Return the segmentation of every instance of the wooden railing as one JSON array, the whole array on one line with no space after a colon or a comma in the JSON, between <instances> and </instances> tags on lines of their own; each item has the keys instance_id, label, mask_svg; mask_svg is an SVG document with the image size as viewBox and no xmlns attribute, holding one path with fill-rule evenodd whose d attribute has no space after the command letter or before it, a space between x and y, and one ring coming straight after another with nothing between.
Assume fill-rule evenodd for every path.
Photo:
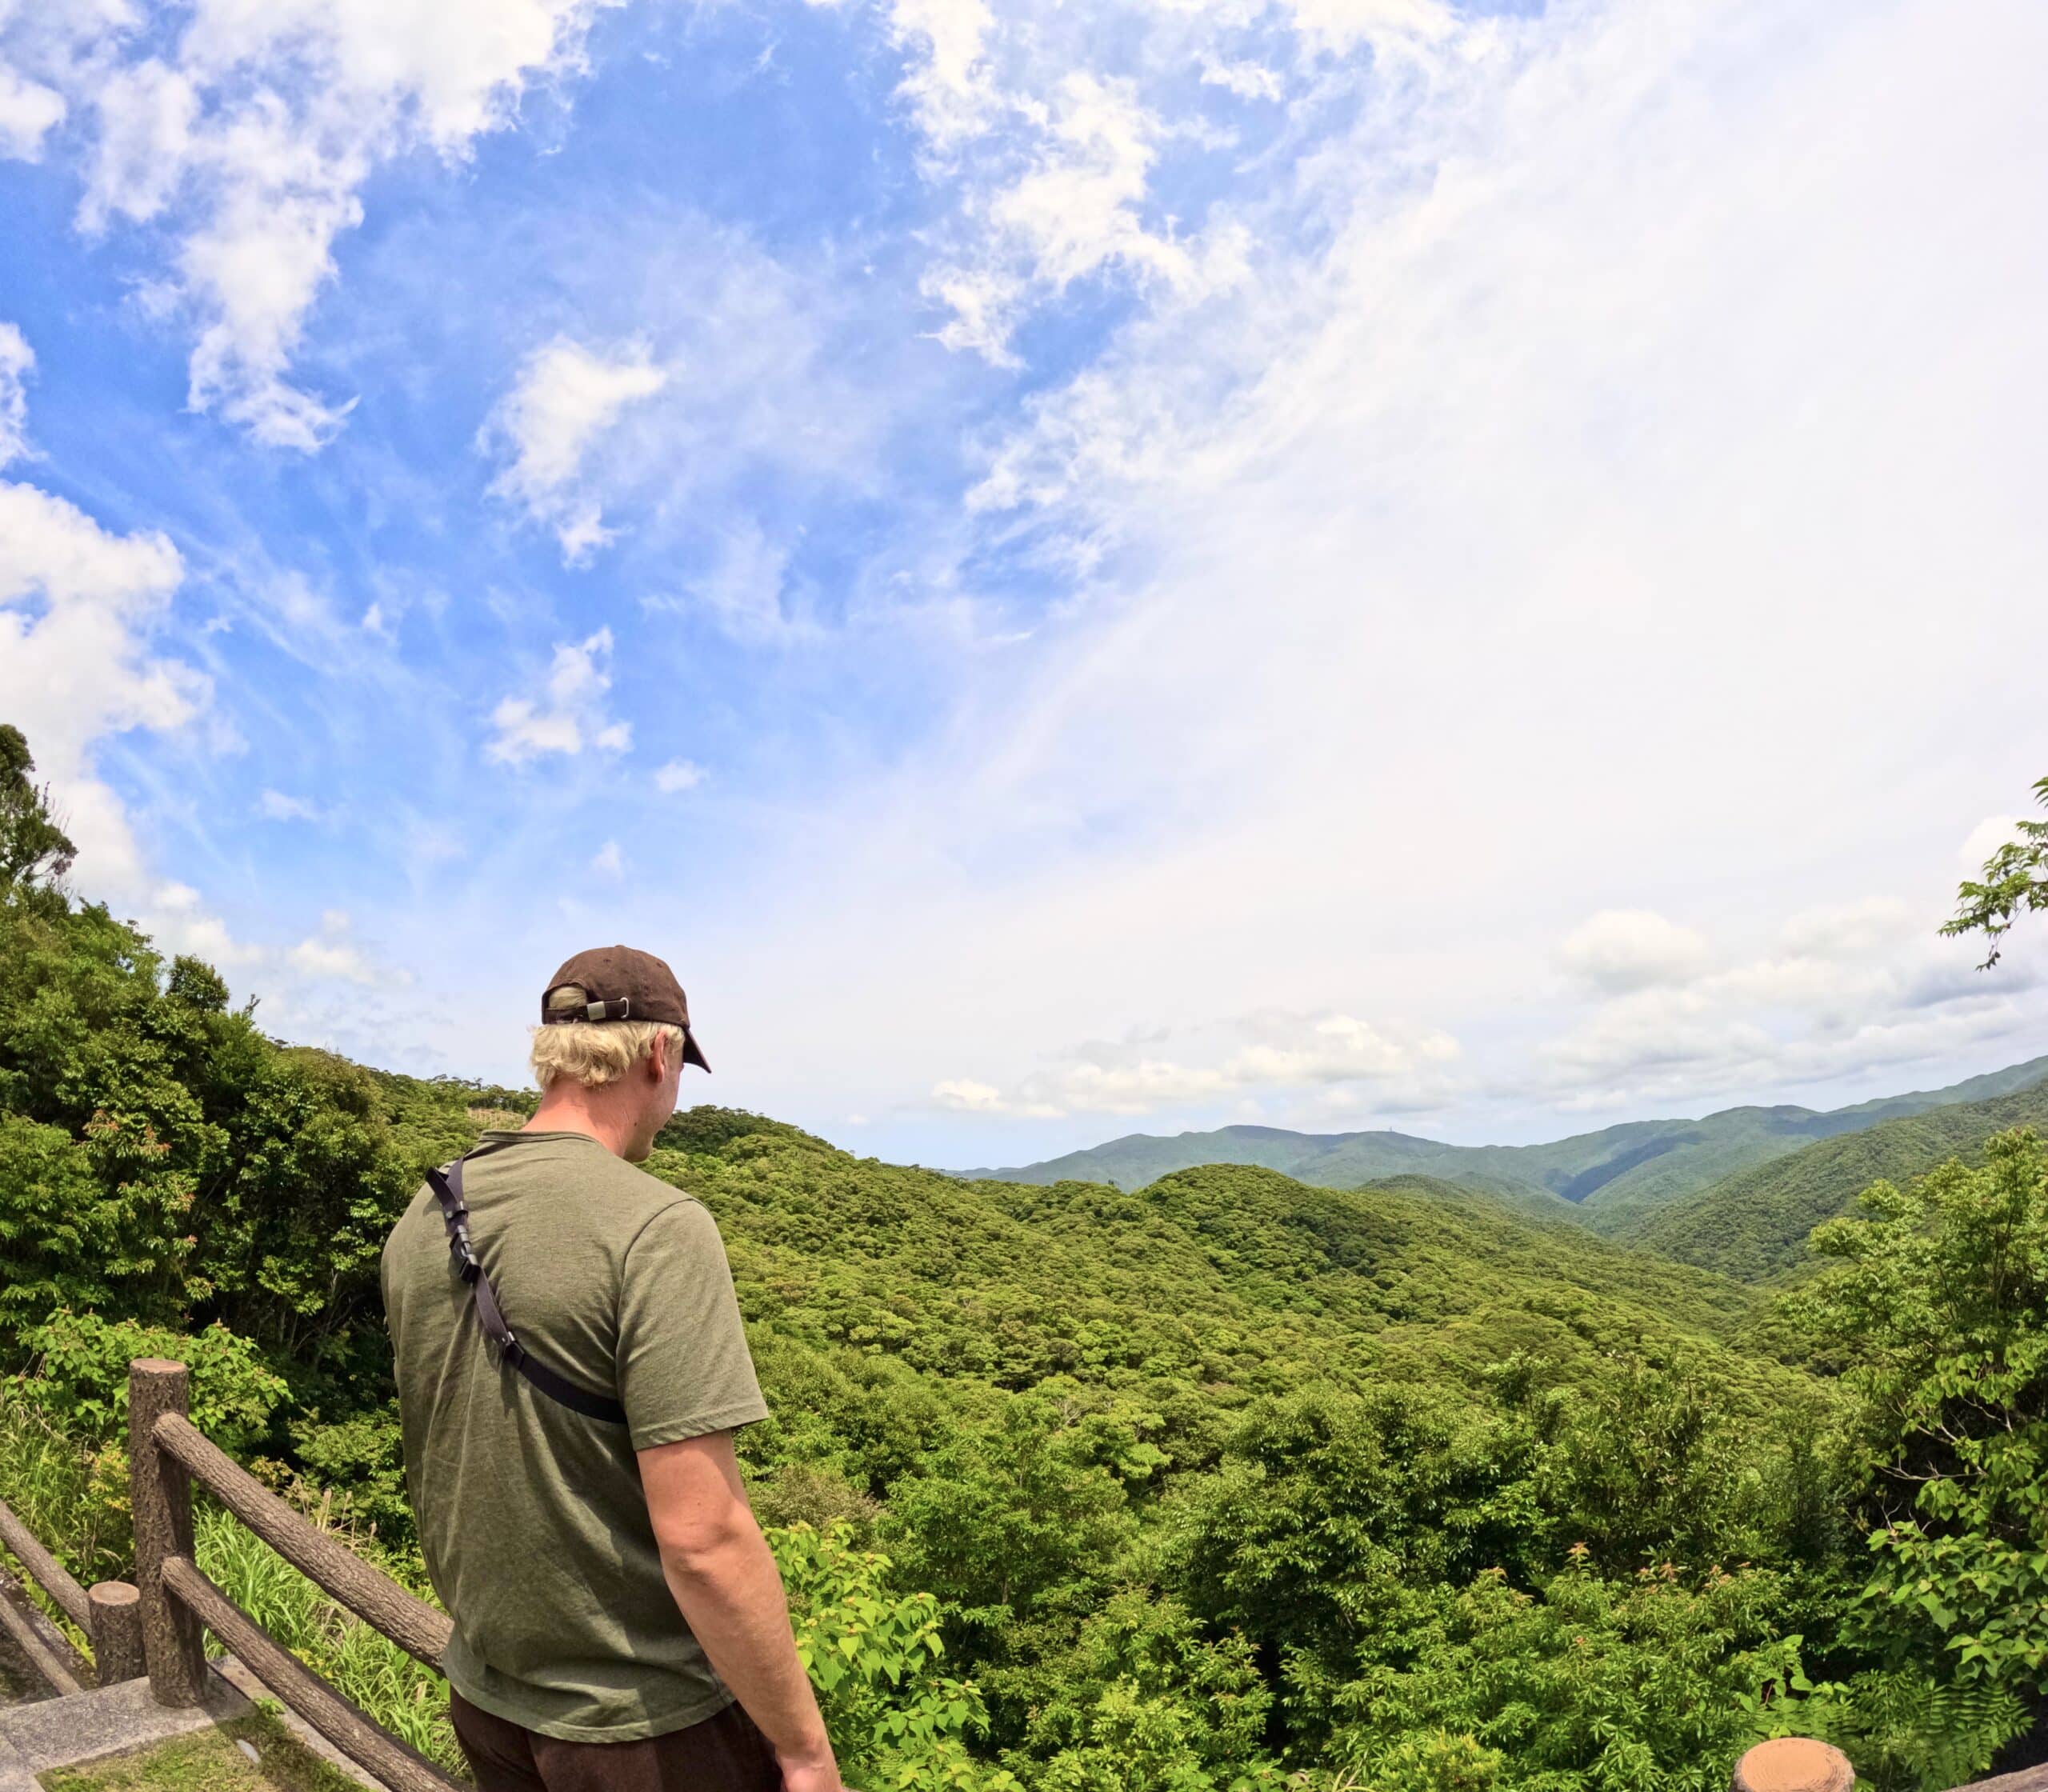
<instances>
[{"instance_id":1,"label":"wooden railing","mask_svg":"<svg viewBox=\"0 0 2048 1792\"><path fill-rule=\"evenodd\" d=\"M3 1501L0 1501L0 1544L18 1561L29 1578L87 1638L96 1685L105 1686L138 1678L145 1671L138 1588L127 1582L109 1581L84 1589ZM59 1696L82 1690L70 1664L10 1602L0 1598L0 1624L34 1670Z\"/></svg>"},{"instance_id":2,"label":"wooden railing","mask_svg":"<svg viewBox=\"0 0 2048 1792\"><path fill-rule=\"evenodd\" d=\"M191 1485L195 1481L265 1542L338 1602L418 1659L438 1671L450 1630L448 1618L309 1522L206 1438L188 1418L188 1370L182 1363L150 1358L130 1364L129 1426L137 1585L144 1657L154 1698L168 1706L198 1705L206 1680L202 1632L210 1630L274 1695L393 1792L459 1792L455 1782L370 1718L289 1652L198 1568L194 1559Z\"/></svg>"}]
</instances>

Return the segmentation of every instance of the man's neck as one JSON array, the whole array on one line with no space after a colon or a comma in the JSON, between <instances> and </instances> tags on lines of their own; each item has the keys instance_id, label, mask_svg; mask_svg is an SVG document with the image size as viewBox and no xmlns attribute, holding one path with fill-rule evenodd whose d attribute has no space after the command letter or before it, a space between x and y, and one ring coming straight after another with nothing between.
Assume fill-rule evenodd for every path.
<instances>
[{"instance_id":1,"label":"man's neck","mask_svg":"<svg viewBox=\"0 0 2048 1792\"><path fill-rule=\"evenodd\" d=\"M614 1155L624 1157L632 1140L634 1118L614 1102L592 1098L592 1092L575 1085L548 1092L522 1130L571 1132L584 1134L598 1142Z\"/></svg>"}]
</instances>

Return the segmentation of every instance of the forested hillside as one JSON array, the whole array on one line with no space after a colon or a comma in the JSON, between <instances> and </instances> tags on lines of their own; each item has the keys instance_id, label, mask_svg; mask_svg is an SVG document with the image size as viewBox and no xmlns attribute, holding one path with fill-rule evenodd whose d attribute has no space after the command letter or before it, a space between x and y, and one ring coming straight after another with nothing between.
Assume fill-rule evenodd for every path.
<instances>
[{"instance_id":1,"label":"forested hillside","mask_svg":"<svg viewBox=\"0 0 2048 1792\"><path fill-rule=\"evenodd\" d=\"M1942 1788L1972 1775L2036 1722L2048 1650L2048 1549L2037 1462L2047 1440L2048 1164L2027 1135L1822 1234L1836 1265L1790 1310L1763 1292L1419 1179L1338 1192L1246 1166L1189 1170L1130 1192L1101 1183L974 1182L853 1158L772 1119L700 1107L670 1122L648 1167L702 1196L720 1222L774 1417L741 1439L853 1782L936 1792L1218 1792L1304 1775L1313 1792L1582 1792L1642 1786L1719 1792L1741 1748L1775 1730L1838 1739L1879 1788ZM376 1254L423 1167L531 1107L522 1092L383 1074L266 1038L214 971L53 887L43 853L0 882L0 1486L86 1579L124 1566L123 1372L132 1354L175 1352L194 1364L197 1418L225 1446L418 1581L376 1282ZM233 1558L210 1530L201 1554L386 1719L445 1753L437 1690L334 1619L275 1565Z\"/></svg>"},{"instance_id":2,"label":"forested hillside","mask_svg":"<svg viewBox=\"0 0 2048 1792\"><path fill-rule=\"evenodd\" d=\"M1482 1186L1517 1198L1524 1210L1575 1214L1597 1230L1624 1232L1648 1211L1707 1188L1741 1170L1799 1150L1817 1139L1862 1130L1886 1119L2005 1094L2048 1078L2048 1055L1938 1090L1907 1093L1822 1112L1794 1106L1728 1109L1700 1118L1635 1122L1534 1146L1459 1146L1388 1130L1318 1134L1250 1125L1166 1137L1134 1134L1034 1165L974 1174L1006 1181L1043 1184L1067 1179L1100 1181L1134 1189L1178 1170L1210 1163L1255 1164L1321 1186L1351 1187L1394 1175L1419 1174Z\"/></svg>"},{"instance_id":3,"label":"forested hillside","mask_svg":"<svg viewBox=\"0 0 2048 1792\"><path fill-rule=\"evenodd\" d=\"M1886 1121L1866 1131L1828 1139L1725 1181L1683 1202L1635 1215L1618 1235L1666 1256L1754 1282L1785 1274L1807 1262L1807 1234L1823 1221L1853 1211L1861 1191L1879 1181L1899 1182L1924 1174L1951 1158L1978 1161L1986 1139L1998 1131L2021 1126L2048 1129L2048 1082L1995 1099L1941 1107L1912 1117Z\"/></svg>"}]
</instances>

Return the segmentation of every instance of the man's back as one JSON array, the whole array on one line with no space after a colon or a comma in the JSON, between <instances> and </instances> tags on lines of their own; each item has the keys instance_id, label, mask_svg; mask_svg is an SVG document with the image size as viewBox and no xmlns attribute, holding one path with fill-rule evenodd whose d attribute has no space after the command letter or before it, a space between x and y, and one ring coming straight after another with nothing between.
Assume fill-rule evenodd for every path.
<instances>
[{"instance_id":1,"label":"man's back","mask_svg":"<svg viewBox=\"0 0 2048 1792\"><path fill-rule=\"evenodd\" d=\"M454 1688L480 1709L550 1737L606 1742L662 1734L711 1715L730 1699L679 1616L658 1551L635 1451L745 1425L765 1417L715 1225L695 1199L647 1175L579 1132L488 1133L463 1170L474 1246L522 1345L569 1381L624 1404L626 1426L590 1419L554 1402L498 1362L482 1337L471 1290L454 1274L438 1206L422 1188L386 1244L382 1277L397 1367L410 1492L428 1570L455 1626L446 1667Z\"/></svg>"}]
</instances>

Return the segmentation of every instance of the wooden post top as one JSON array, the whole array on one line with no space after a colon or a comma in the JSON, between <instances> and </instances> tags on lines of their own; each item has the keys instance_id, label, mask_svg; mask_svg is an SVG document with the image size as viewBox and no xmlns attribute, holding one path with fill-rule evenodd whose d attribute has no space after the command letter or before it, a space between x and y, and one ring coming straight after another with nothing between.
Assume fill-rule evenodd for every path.
<instances>
[{"instance_id":1,"label":"wooden post top","mask_svg":"<svg viewBox=\"0 0 2048 1792\"><path fill-rule=\"evenodd\" d=\"M1849 1759L1838 1749L1814 1739L1784 1737L1755 1745L1740 1758L1733 1776L1733 1792L1852 1792L1856 1776Z\"/></svg>"},{"instance_id":2,"label":"wooden post top","mask_svg":"<svg viewBox=\"0 0 2048 1792\"><path fill-rule=\"evenodd\" d=\"M187 1366L180 1362L159 1358L145 1358L130 1360L131 1373L153 1378L170 1375L182 1376L188 1373Z\"/></svg>"},{"instance_id":3,"label":"wooden post top","mask_svg":"<svg viewBox=\"0 0 2048 1792\"><path fill-rule=\"evenodd\" d=\"M104 1606L126 1606L139 1604L141 1594L138 1589L131 1583L118 1581L105 1581L95 1583L87 1590L89 1599L94 1604Z\"/></svg>"}]
</instances>

